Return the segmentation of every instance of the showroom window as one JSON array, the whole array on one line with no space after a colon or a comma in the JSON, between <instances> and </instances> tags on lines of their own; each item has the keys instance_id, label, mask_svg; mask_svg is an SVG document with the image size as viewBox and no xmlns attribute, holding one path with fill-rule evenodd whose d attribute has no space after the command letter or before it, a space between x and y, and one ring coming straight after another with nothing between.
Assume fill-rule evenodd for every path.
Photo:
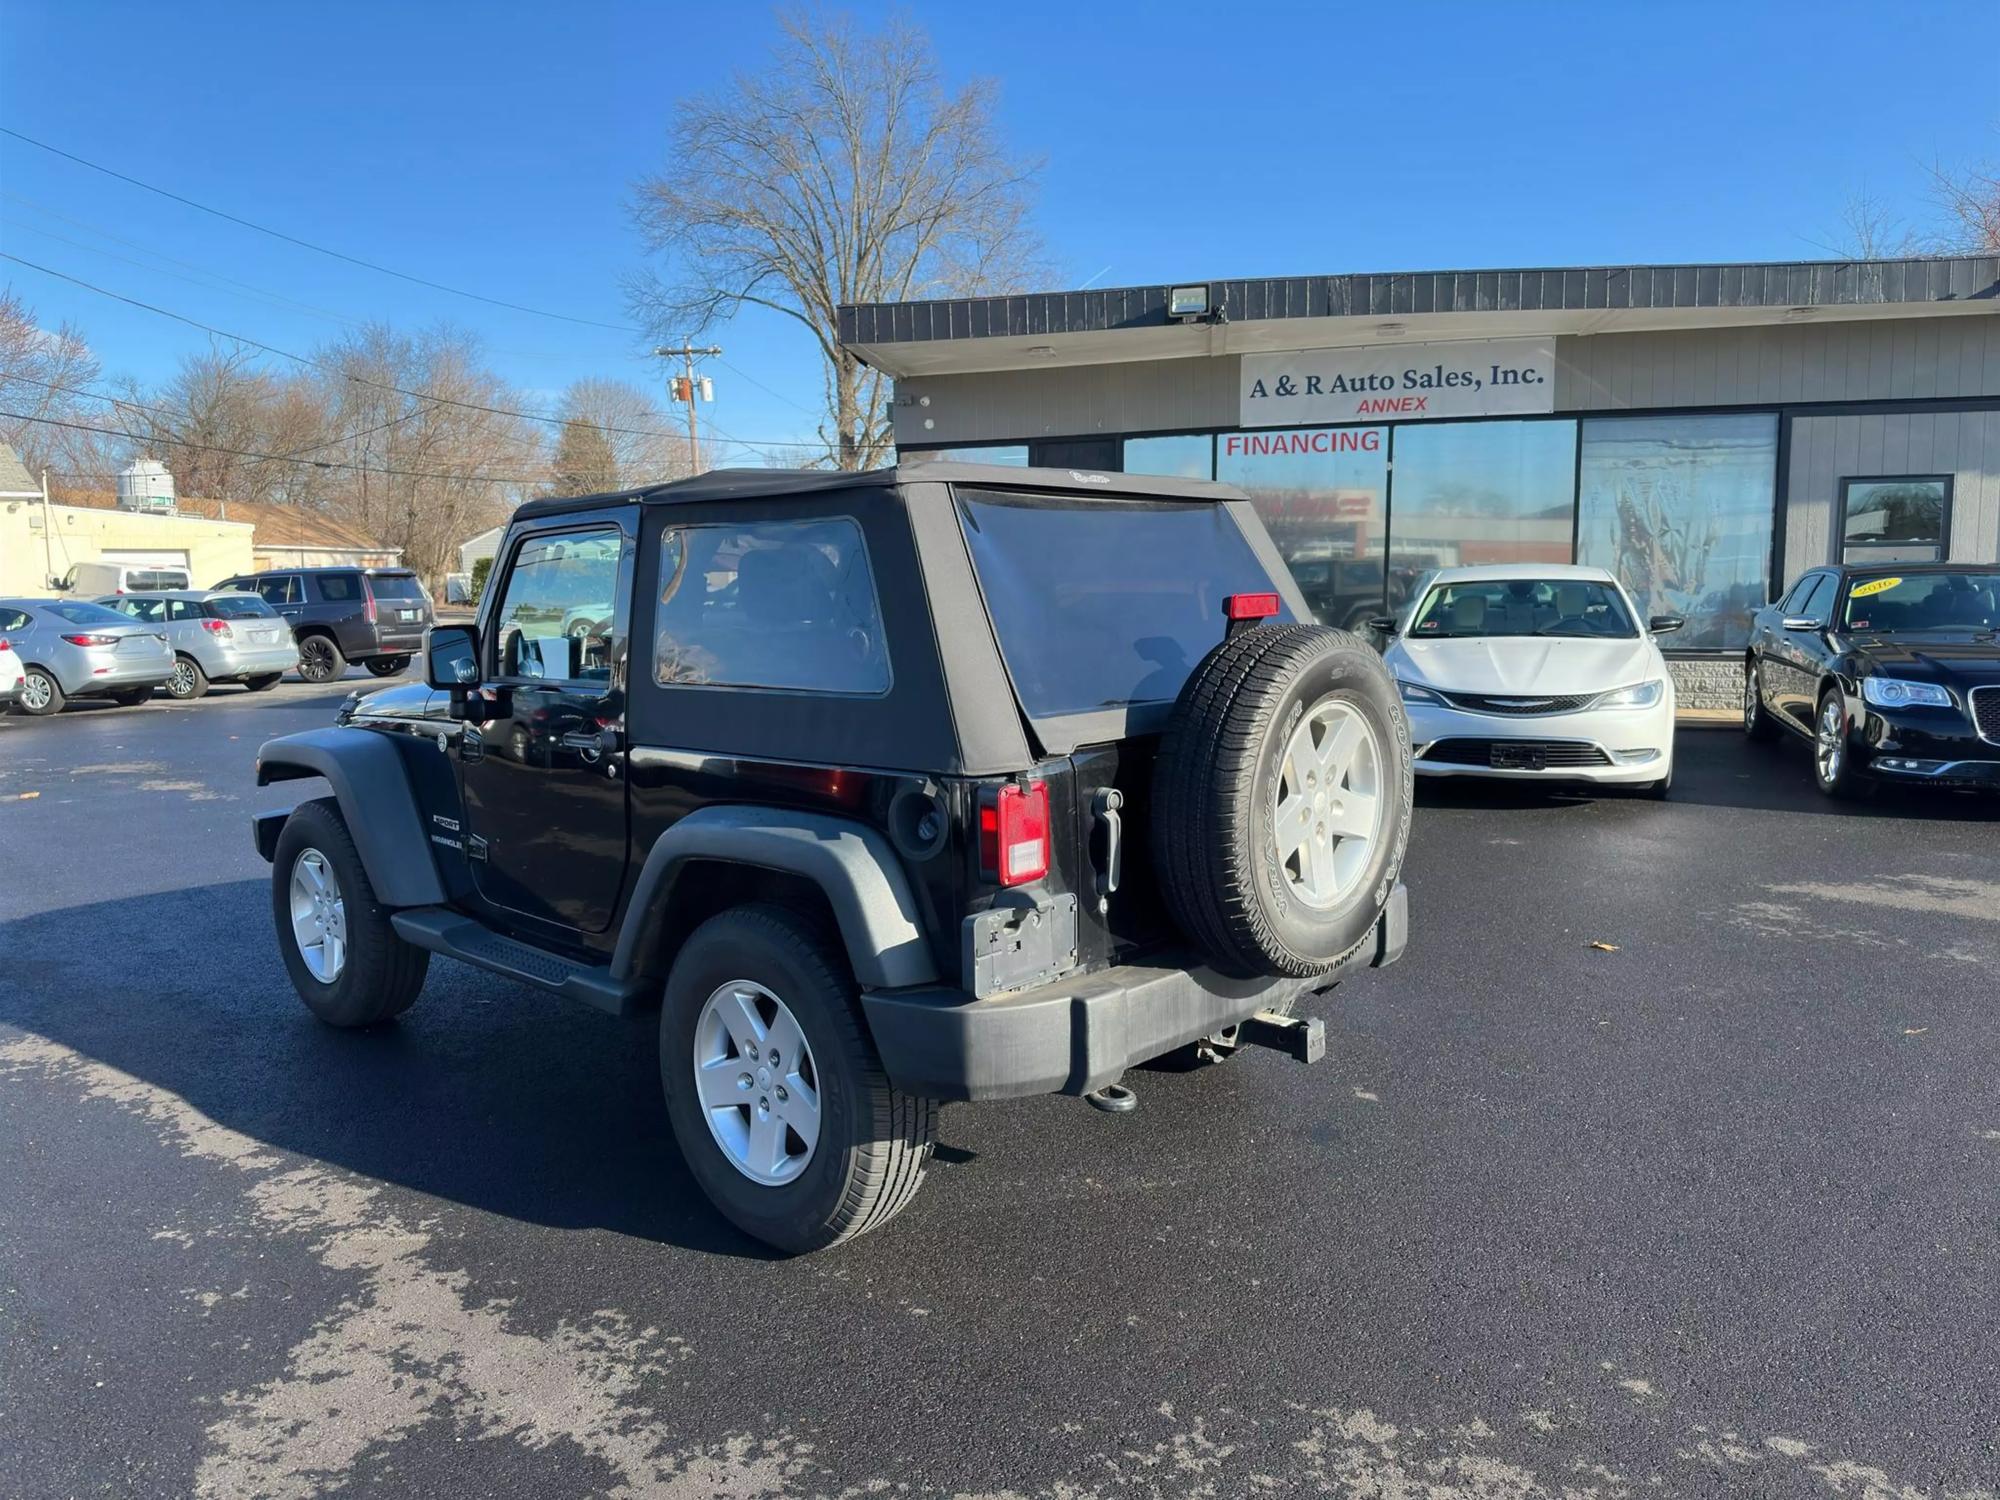
<instances>
[{"instance_id":1,"label":"showroom window","mask_svg":"<svg viewBox=\"0 0 2000 1500\"><path fill-rule=\"evenodd\" d=\"M913 463L925 461L949 461L1021 467L1029 465L1029 451L1026 444L1015 445L995 445L907 451L901 455L903 461Z\"/></svg>"},{"instance_id":2,"label":"showroom window","mask_svg":"<svg viewBox=\"0 0 2000 1500\"><path fill-rule=\"evenodd\" d=\"M1905 476L1874 478L1852 477L1841 481L1841 561L1851 563L1941 561L1947 556L1951 486L1950 476Z\"/></svg>"},{"instance_id":3,"label":"showroom window","mask_svg":"<svg viewBox=\"0 0 2000 1500\"><path fill-rule=\"evenodd\" d=\"M1214 477L1214 437L1208 434L1127 438L1123 450L1123 471L1129 473L1208 480Z\"/></svg>"},{"instance_id":4,"label":"showroom window","mask_svg":"<svg viewBox=\"0 0 2000 1500\"><path fill-rule=\"evenodd\" d=\"M1413 581L1431 568L1498 563L1569 563L1573 543L1576 425L1573 421L1499 421L1407 424L1396 428L1389 557L1392 607L1398 579Z\"/></svg>"},{"instance_id":5,"label":"showroom window","mask_svg":"<svg viewBox=\"0 0 2000 1500\"><path fill-rule=\"evenodd\" d=\"M1384 529L1389 440L1386 427L1255 431L1219 434L1216 440L1216 478L1246 489L1318 620L1351 628L1382 612L1384 595Z\"/></svg>"},{"instance_id":6,"label":"showroom window","mask_svg":"<svg viewBox=\"0 0 2000 1500\"><path fill-rule=\"evenodd\" d=\"M1747 645L1752 617L1769 598L1769 568L1776 498L1778 418L1772 413L1586 419L1582 424L1577 562L1609 568L1633 595L1641 615L1682 614L1688 623L1671 641L1676 649L1733 650Z\"/></svg>"}]
</instances>

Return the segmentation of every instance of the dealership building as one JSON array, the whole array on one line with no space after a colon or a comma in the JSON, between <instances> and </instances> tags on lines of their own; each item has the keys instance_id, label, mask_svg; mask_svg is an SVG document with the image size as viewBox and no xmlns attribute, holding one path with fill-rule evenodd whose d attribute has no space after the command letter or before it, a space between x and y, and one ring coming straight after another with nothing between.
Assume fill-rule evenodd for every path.
<instances>
[{"instance_id":1,"label":"dealership building","mask_svg":"<svg viewBox=\"0 0 2000 1500\"><path fill-rule=\"evenodd\" d=\"M1666 640L1685 702L1735 703L1750 617L1802 569L1831 561L2000 560L2000 256L1865 261L1454 271L1261 279L842 307L843 345L895 381L894 428L899 455L1219 478L1248 490L1320 618L1345 625L1398 608L1426 569L1457 564L1573 561L1611 568L1647 613L1686 615L1688 626Z\"/></svg>"}]
</instances>

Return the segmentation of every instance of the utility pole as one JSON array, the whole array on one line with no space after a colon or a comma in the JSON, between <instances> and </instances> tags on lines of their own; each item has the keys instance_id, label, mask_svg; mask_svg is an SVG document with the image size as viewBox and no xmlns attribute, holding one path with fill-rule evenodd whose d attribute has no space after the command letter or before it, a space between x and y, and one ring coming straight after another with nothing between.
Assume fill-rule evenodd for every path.
<instances>
[{"instance_id":1,"label":"utility pole","mask_svg":"<svg viewBox=\"0 0 2000 1500\"><path fill-rule=\"evenodd\" d=\"M719 346L696 347L685 343L678 347L655 347L655 356L682 359L683 373L669 381L671 399L686 402L690 460L695 473L701 472L696 405L697 398L712 401L712 382L706 377L696 378L694 361L698 357L717 357L723 352Z\"/></svg>"}]
</instances>

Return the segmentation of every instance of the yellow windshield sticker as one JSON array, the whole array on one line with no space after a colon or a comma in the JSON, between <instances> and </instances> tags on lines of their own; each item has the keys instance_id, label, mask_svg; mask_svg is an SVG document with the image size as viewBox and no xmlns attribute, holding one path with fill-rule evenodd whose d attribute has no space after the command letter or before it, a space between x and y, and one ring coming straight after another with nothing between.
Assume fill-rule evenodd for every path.
<instances>
[{"instance_id":1,"label":"yellow windshield sticker","mask_svg":"<svg viewBox=\"0 0 2000 1500\"><path fill-rule=\"evenodd\" d=\"M1855 599L1867 597L1894 588L1903 582L1902 577L1885 577L1857 584L1850 589L1850 598Z\"/></svg>"}]
</instances>

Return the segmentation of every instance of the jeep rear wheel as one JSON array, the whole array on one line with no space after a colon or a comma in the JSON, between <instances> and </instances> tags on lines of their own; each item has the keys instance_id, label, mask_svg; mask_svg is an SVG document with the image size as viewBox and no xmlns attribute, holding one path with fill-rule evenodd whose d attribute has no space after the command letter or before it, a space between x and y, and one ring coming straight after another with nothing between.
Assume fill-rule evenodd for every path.
<instances>
[{"instance_id":1,"label":"jeep rear wheel","mask_svg":"<svg viewBox=\"0 0 2000 1500\"><path fill-rule=\"evenodd\" d=\"M1214 650L1188 679L1170 720L1156 771L1155 857L1171 912L1216 968L1234 975L1312 977L1330 972L1359 951L1392 893L1409 837L1413 773L1408 727L1393 681L1376 653L1350 632L1293 624L1243 632Z\"/></svg>"},{"instance_id":2,"label":"jeep rear wheel","mask_svg":"<svg viewBox=\"0 0 2000 1500\"><path fill-rule=\"evenodd\" d=\"M933 1144L937 1105L892 1088L861 1020L857 991L837 944L810 922L780 907L750 904L727 911L702 924L681 948L667 982L660 1029L661 1074L673 1131L695 1179L719 1211L745 1233L792 1254L817 1250L876 1228L902 1210L915 1195Z\"/></svg>"}]
</instances>

